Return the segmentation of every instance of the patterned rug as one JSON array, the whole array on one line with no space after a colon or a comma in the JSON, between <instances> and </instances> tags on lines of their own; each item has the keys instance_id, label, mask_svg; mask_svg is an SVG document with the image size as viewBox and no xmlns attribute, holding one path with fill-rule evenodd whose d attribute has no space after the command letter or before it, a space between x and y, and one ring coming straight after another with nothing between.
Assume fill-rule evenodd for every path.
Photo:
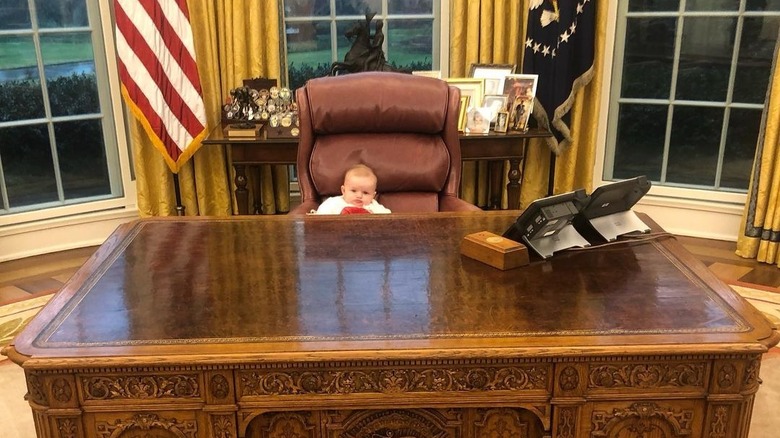
<instances>
[{"instance_id":1,"label":"patterned rug","mask_svg":"<svg viewBox=\"0 0 780 438\"><path fill-rule=\"evenodd\" d=\"M776 290L746 283L740 283L738 284L729 284L729 286L749 302L760 311L773 323L780 328L780 293Z\"/></svg>"},{"instance_id":2,"label":"patterned rug","mask_svg":"<svg viewBox=\"0 0 780 438\"><path fill-rule=\"evenodd\" d=\"M52 297L53 293L48 294L25 300L0 306L0 350L11 342L14 336L20 332L26 325ZM7 359L6 357L0 355L0 361Z\"/></svg>"}]
</instances>

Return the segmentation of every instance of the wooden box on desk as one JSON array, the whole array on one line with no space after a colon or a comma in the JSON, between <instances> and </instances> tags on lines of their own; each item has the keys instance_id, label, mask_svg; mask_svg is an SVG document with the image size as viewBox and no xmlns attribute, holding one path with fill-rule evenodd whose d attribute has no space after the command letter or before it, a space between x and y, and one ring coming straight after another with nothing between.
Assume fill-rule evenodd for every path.
<instances>
[{"instance_id":1,"label":"wooden box on desk","mask_svg":"<svg viewBox=\"0 0 780 438\"><path fill-rule=\"evenodd\" d=\"M502 270L506 270L529 264L529 255L527 247L522 244L487 231L483 231L466 235L461 243L461 254Z\"/></svg>"}]
</instances>

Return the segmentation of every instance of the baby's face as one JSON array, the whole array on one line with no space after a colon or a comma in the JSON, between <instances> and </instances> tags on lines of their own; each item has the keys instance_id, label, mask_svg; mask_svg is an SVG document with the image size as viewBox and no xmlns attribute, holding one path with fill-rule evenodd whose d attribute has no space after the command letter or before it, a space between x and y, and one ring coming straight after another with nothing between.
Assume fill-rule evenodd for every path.
<instances>
[{"instance_id":1,"label":"baby's face","mask_svg":"<svg viewBox=\"0 0 780 438\"><path fill-rule=\"evenodd\" d=\"M343 197L347 203L354 206L363 207L369 205L374 199L376 192L376 183L375 179L369 176L361 176L347 175L344 184L341 188Z\"/></svg>"}]
</instances>

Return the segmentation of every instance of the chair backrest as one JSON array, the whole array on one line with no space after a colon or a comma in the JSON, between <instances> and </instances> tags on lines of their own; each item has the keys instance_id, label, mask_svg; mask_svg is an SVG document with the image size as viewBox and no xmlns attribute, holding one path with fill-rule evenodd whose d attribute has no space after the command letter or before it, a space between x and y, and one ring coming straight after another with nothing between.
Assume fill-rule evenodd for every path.
<instances>
[{"instance_id":1,"label":"chair backrest","mask_svg":"<svg viewBox=\"0 0 780 438\"><path fill-rule=\"evenodd\" d=\"M461 155L457 128L460 96L459 90L438 79L400 73L380 72L365 72L310 80L296 91L296 101L299 107L300 135L298 158L298 176L303 208L313 207L329 196L339 195L345 171L354 164L362 163L372 168L378 177L378 201L395 212L424 212L440 210L440 197L457 197L461 168Z\"/></svg>"}]
</instances>

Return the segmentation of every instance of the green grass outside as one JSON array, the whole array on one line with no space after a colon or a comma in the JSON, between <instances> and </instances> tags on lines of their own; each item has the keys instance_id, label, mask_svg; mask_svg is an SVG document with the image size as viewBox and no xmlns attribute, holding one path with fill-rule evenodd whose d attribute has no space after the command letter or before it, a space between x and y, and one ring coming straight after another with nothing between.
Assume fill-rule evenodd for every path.
<instances>
[{"instance_id":1,"label":"green grass outside","mask_svg":"<svg viewBox=\"0 0 780 438\"><path fill-rule=\"evenodd\" d=\"M10 69L36 66L35 49L31 38L0 38L0 69ZM42 53L43 59L46 64L56 64L69 62L90 61L94 59L92 44L88 42L72 43L61 43L48 41L42 45Z\"/></svg>"}]
</instances>

